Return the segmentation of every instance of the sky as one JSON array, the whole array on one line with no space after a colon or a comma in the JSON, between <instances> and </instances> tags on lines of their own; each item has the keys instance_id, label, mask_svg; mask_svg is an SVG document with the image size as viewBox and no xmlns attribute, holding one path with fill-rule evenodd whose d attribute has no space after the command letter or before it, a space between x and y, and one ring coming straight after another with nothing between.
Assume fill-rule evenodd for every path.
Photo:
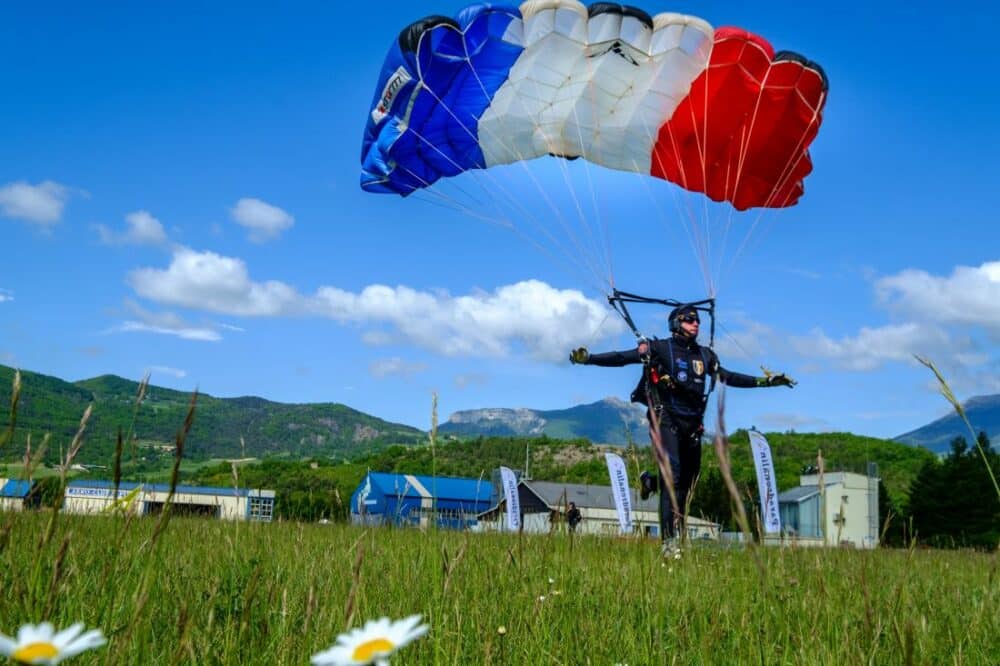
<instances>
[{"instance_id":1,"label":"sky","mask_svg":"<svg viewBox=\"0 0 1000 666\"><path fill-rule=\"evenodd\" d=\"M1000 392L1000 231L996 215L999 89L991 84L1000 63L991 32L1000 11L978 3L850 2L824 7L807 3L645 2L643 10L693 13L715 26L738 25L822 64L831 84L822 127L810 150L814 167L799 205L782 211L732 215L723 204L705 204L663 182L553 158L441 183L436 195L403 197L363 192L359 186L361 138L384 56L401 28L427 14L452 15L467 2L330 3L12 3L0 13L0 363L73 381L108 374L220 397L254 395L281 402L338 402L385 419L429 430L434 394L440 421L459 410L489 407L560 409L612 396L627 399L639 370L571 366L566 356L577 345L600 351L633 347L636 339L606 304L607 278L623 291L684 301L717 297L716 348L725 367L741 372L784 371L800 381L796 389L732 390L726 396L726 425L774 431L845 431L885 438L900 435L948 412L929 371L914 361L915 353L935 361L961 399ZM524 224L556 207L571 226L540 242ZM634 311L643 334L666 337L665 309L643 305ZM702 224L712 249L696 251L687 235ZM520 221L497 215L504 205L528 210ZM589 258L611 262L591 272ZM710 261L708 283L699 261Z\"/></svg>"}]
</instances>

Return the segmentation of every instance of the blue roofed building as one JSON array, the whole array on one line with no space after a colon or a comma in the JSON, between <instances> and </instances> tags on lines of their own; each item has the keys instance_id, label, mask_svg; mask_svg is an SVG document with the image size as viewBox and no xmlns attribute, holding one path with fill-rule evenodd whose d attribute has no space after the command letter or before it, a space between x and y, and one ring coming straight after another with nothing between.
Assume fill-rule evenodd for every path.
<instances>
[{"instance_id":1,"label":"blue roofed building","mask_svg":"<svg viewBox=\"0 0 1000 666\"><path fill-rule=\"evenodd\" d=\"M467 529L477 524L476 516L493 505L494 485L488 480L448 477L435 477L406 474L369 472L352 494L350 502L351 519L353 523L371 525L390 524L408 526L435 526L452 529Z\"/></svg>"},{"instance_id":2,"label":"blue roofed building","mask_svg":"<svg viewBox=\"0 0 1000 666\"><path fill-rule=\"evenodd\" d=\"M33 487L33 481L0 478L0 510L11 511L19 511L29 507L32 499L31 491Z\"/></svg>"}]
</instances>

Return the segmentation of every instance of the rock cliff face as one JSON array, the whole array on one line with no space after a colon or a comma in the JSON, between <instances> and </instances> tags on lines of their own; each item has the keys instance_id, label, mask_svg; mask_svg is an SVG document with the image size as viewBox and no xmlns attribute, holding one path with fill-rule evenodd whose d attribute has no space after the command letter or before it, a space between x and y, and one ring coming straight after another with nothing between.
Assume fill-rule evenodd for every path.
<instances>
[{"instance_id":1,"label":"rock cliff face","mask_svg":"<svg viewBox=\"0 0 1000 666\"><path fill-rule=\"evenodd\" d=\"M458 411L439 427L439 432L447 434L516 436L521 435L535 436L544 435L560 439L585 438L597 443L625 445L630 437L639 444L646 444L645 410L638 406L629 404L615 398L607 398L597 402L559 410L536 410L524 408L489 408Z\"/></svg>"}]
</instances>

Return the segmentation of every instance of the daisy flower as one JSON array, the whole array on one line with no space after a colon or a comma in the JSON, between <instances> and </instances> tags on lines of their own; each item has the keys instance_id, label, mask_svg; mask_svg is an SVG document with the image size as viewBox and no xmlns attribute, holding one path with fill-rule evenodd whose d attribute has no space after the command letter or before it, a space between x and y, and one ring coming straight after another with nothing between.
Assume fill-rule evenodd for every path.
<instances>
[{"instance_id":1,"label":"daisy flower","mask_svg":"<svg viewBox=\"0 0 1000 666\"><path fill-rule=\"evenodd\" d=\"M41 665L50 666L72 657L86 650L102 646L107 642L100 629L94 629L82 634L84 623L77 623L62 631L55 633L53 625L47 621L36 626L27 623L19 628L16 640L0 633L0 654L22 664Z\"/></svg>"},{"instance_id":2,"label":"daisy flower","mask_svg":"<svg viewBox=\"0 0 1000 666\"><path fill-rule=\"evenodd\" d=\"M369 621L361 628L357 628L338 636L335 644L328 649L312 656L311 663L316 666L360 666L370 664L385 666L389 664L388 657L406 645L427 633L429 627L425 624L419 624L422 615L413 615L396 622L384 617L378 620Z\"/></svg>"}]
</instances>

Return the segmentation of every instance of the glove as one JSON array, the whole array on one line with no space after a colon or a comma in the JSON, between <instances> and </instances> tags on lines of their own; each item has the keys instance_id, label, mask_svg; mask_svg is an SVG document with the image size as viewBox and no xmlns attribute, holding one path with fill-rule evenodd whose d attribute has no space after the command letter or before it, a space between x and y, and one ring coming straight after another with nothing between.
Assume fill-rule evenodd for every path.
<instances>
[{"instance_id":1,"label":"glove","mask_svg":"<svg viewBox=\"0 0 1000 666\"><path fill-rule=\"evenodd\" d=\"M763 387L786 386L793 388L797 383L797 382L783 373L778 373L776 374L770 374L764 377L757 378L757 385Z\"/></svg>"},{"instance_id":2,"label":"glove","mask_svg":"<svg viewBox=\"0 0 1000 666\"><path fill-rule=\"evenodd\" d=\"M576 364L585 364L589 360L590 354L584 346L571 351L569 358L570 362Z\"/></svg>"}]
</instances>

